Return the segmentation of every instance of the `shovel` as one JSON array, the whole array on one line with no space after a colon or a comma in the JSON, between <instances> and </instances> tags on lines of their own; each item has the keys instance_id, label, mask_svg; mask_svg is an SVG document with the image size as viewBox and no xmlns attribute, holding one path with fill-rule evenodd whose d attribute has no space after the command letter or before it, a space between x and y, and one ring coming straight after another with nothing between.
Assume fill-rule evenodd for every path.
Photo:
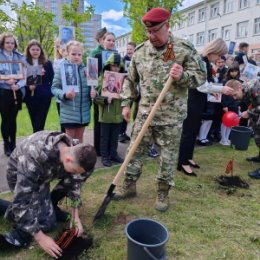
<instances>
[{"instance_id":1,"label":"shovel","mask_svg":"<svg viewBox=\"0 0 260 260\"><path fill-rule=\"evenodd\" d=\"M113 191L118 183L120 178L124 172L128 164L132 158L145 133L154 117L155 114L158 108L161 104L167 93L172 85L173 80L172 77L169 77L165 85L157 99L151 111L143 125L140 132L138 134L136 139L125 158L123 163L119 169L109 188L105 197L99 209L94 218L93 222L94 222L99 219L103 216L108 205L115 194Z\"/></svg>"}]
</instances>

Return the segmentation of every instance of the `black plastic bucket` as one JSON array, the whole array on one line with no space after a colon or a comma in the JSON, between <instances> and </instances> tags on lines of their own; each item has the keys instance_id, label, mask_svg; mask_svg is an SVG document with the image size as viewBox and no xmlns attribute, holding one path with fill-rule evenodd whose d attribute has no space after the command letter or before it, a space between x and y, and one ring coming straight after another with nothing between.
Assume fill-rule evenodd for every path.
<instances>
[{"instance_id":1,"label":"black plastic bucket","mask_svg":"<svg viewBox=\"0 0 260 260\"><path fill-rule=\"evenodd\" d=\"M166 254L165 245L169 237L169 234L166 228L160 223L156 221L149 219L140 219L134 220L130 222L126 225L125 232L127 236L128 240L128 260L166 260Z\"/></svg>"},{"instance_id":2,"label":"black plastic bucket","mask_svg":"<svg viewBox=\"0 0 260 260\"><path fill-rule=\"evenodd\" d=\"M250 128L242 126L235 126L231 128L231 144L234 145L235 149L237 150L241 150L241 151L249 149L248 148L249 142L252 132L252 131Z\"/></svg>"}]
</instances>

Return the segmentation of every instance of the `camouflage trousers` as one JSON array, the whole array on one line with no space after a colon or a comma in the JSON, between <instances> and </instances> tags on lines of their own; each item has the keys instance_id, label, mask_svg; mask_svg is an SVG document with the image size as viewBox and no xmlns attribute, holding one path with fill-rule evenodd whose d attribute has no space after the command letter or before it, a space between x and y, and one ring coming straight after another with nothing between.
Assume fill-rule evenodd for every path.
<instances>
[{"instance_id":1,"label":"camouflage trousers","mask_svg":"<svg viewBox=\"0 0 260 260\"><path fill-rule=\"evenodd\" d=\"M157 144L161 148L160 155L160 165L159 170L156 177L157 182L167 182L170 186L174 186L174 182L173 179L176 168L179 146L180 137L181 133L182 122L177 122L179 123L169 125L157 126L150 126L138 147L132 159L129 163L126 169L125 174L125 179L137 180L140 176L142 172L143 161L145 157L147 157L149 146L153 143ZM131 142L128 150L131 148L137 136L141 129L144 122L140 120L136 119L132 129Z\"/></svg>"},{"instance_id":2,"label":"camouflage trousers","mask_svg":"<svg viewBox=\"0 0 260 260\"><path fill-rule=\"evenodd\" d=\"M253 121L252 119L250 123L253 129L254 133L254 138L256 146L259 148L260 151L260 116L256 118L255 117Z\"/></svg>"}]
</instances>

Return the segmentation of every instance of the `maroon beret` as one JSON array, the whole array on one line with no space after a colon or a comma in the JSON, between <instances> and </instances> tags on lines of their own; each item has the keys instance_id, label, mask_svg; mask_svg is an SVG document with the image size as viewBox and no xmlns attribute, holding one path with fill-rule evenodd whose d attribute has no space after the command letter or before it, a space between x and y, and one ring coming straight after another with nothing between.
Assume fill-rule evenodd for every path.
<instances>
[{"instance_id":1,"label":"maroon beret","mask_svg":"<svg viewBox=\"0 0 260 260\"><path fill-rule=\"evenodd\" d=\"M153 8L146 13L142 18L142 22L144 23L146 27L152 27L157 25L163 22L168 20L170 17L171 13L167 10L163 8L159 8Z\"/></svg>"}]
</instances>

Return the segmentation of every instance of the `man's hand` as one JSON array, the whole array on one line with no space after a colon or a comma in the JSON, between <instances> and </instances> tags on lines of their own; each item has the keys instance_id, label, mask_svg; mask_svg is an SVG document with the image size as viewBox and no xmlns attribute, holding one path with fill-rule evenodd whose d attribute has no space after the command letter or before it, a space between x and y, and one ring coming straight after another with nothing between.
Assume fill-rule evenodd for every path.
<instances>
[{"instance_id":1,"label":"man's hand","mask_svg":"<svg viewBox=\"0 0 260 260\"><path fill-rule=\"evenodd\" d=\"M15 84L11 85L10 87L13 91L17 91L19 88L19 86Z\"/></svg>"},{"instance_id":2,"label":"man's hand","mask_svg":"<svg viewBox=\"0 0 260 260\"><path fill-rule=\"evenodd\" d=\"M77 217L73 219L73 222L72 220L70 224L70 228L72 228L74 226L76 230L77 237L80 237L83 233L84 231L83 226L81 222L80 218Z\"/></svg>"},{"instance_id":3,"label":"man's hand","mask_svg":"<svg viewBox=\"0 0 260 260\"><path fill-rule=\"evenodd\" d=\"M125 106L127 107L123 107L122 111L122 115L126 122L129 122L130 120L130 111L131 111L129 106Z\"/></svg>"},{"instance_id":4,"label":"man's hand","mask_svg":"<svg viewBox=\"0 0 260 260\"><path fill-rule=\"evenodd\" d=\"M249 114L248 111L245 111L241 113L241 117L247 119L249 118Z\"/></svg>"},{"instance_id":5,"label":"man's hand","mask_svg":"<svg viewBox=\"0 0 260 260\"><path fill-rule=\"evenodd\" d=\"M15 84L15 80L13 79L9 79L5 81L8 85L12 85Z\"/></svg>"},{"instance_id":6,"label":"man's hand","mask_svg":"<svg viewBox=\"0 0 260 260\"><path fill-rule=\"evenodd\" d=\"M172 67L169 74L174 80L179 81L181 79L183 72L183 67L180 65L176 63L172 66Z\"/></svg>"},{"instance_id":7,"label":"man's hand","mask_svg":"<svg viewBox=\"0 0 260 260\"><path fill-rule=\"evenodd\" d=\"M34 85L29 85L29 87L30 91L34 91L36 88L36 86Z\"/></svg>"},{"instance_id":8,"label":"man's hand","mask_svg":"<svg viewBox=\"0 0 260 260\"><path fill-rule=\"evenodd\" d=\"M232 95L234 91L233 89L227 86L223 86L222 90L221 91L223 94L228 95Z\"/></svg>"},{"instance_id":9,"label":"man's hand","mask_svg":"<svg viewBox=\"0 0 260 260\"><path fill-rule=\"evenodd\" d=\"M57 258L62 255L62 250L55 242L52 238L46 235L41 231L40 231L34 235L34 237L37 242L44 251L51 256L55 258Z\"/></svg>"}]
</instances>

